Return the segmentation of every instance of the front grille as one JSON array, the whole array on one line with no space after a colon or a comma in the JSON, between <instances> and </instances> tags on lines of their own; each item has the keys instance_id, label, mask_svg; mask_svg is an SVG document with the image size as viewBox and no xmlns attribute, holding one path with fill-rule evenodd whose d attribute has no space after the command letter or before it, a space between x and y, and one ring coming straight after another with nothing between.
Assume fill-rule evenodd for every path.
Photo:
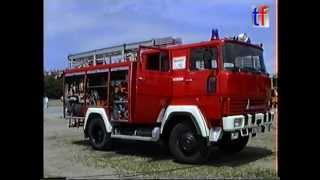
<instances>
[{"instance_id":1,"label":"front grille","mask_svg":"<svg viewBox=\"0 0 320 180\"><path fill-rule=\"evenodd\" d=\"M243 114L244 110L245 111L247 100L243 99L232 99L231 97L230 101L230 105L229 110L230 108L230 113L235 114Z\"/></svg>"},{"instance_id":2,"label":"front grille","mask_svg":"<svg viewBox=\"0 0 320 180\"><path fill-rule=\"evenodd\" d=\"M256 109L251 109L247 110L246 107L248 102L248 98L231 98L229 104L229 109L231 114L237 114L252 113L264 110L267 104L265 100L263 99L250 99L250 104L249 108L253 107ZM259 108L256 108L257 107Z\"/></svg>"},{"instance_id":3,"label":"front grille","mask_svg":"<svg viewBox=\"0 0 320 180\"><path fill-rule=\"evenodd\" d=\"M257 125L260 125L262 120L260 119L257 120Z\"/></svg>"},{"instance_id":4,"label":"front grille","mask_svg":"<svg viewBox=\"0 0 320 180\"><path fill-rule=\"evenodd\" d=\"M255 122L255 116L253 114L252 119L251 121L254 126Z\"/></svg>"},{"instance_id":5,"label":"front grille","mask_svg":"<svg viewBox=\"0 0 320 180\"><path fill-rule=\"evenodd\" d=\"M255 106L266 105L267 104L265 100L263 99L256 99L254 100L250 100L250 105Z\"/></svg>"},{"instance_id":6,"label":"front grille","mask_svg":"<svg viewBox=\"0 0 320 180\"><path fill-rule=\"evenodd\" d=\"M268 122L271 122L271 113L269 111L268 115L268 119L269 117Z\"/></svg>"},{"instance_id":7,"label":"front grille","mask_svg":"<svg viewBox=\"0 0 320 180\"><path fill-rule=\"evenodd\" d=\"M248 115L245 115L245 120L244 125L247 126L248 124Z\"/></svg>"}]
</instances>

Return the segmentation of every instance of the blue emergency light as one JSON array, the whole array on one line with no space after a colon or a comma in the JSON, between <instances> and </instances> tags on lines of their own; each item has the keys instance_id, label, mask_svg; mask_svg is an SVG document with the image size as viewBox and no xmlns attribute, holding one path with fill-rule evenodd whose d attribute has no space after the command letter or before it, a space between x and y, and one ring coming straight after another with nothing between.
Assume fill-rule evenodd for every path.
<instances>
[{"instance_id":1,"label":"blue emergency light","mask_svg":"<svg viewBox=\"0 0 320 180\"><path fill-rule=\"evenodd\" d=\"M219 39L218 29L212 29L212 33L211 40L218 39Z\"/></svg>"}]
</instances>

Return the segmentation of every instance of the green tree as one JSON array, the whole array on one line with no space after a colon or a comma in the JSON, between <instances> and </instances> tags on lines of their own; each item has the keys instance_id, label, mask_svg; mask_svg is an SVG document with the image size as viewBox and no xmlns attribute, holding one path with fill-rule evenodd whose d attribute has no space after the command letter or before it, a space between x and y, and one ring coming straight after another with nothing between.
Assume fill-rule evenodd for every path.
<instances>
[{"instance_id":1,"label":"green tree","mask_svg":"<svg viewBox=\"0 0 320 180\"><path fill-rule=\"evenodd\" d=\"M58 78L56 79L53 74L48 76L44 76L44 95L48 97L49 98L55 99L59 99L63 94L63 84L62 79Z\"/></svg>"}]
</instances>

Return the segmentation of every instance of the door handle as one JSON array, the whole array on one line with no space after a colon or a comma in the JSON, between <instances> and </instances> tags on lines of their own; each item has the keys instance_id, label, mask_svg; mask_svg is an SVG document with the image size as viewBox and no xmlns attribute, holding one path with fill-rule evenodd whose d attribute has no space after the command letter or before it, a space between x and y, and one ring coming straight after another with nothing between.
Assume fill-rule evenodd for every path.
<instances>
[{"instance_id":1,"label":"door handle","mask_svg":"<svg viewBox=\"0 0 320 180\"><path fill-rule=\"evenodd\" d=\"M145 80L146 79L142 77L138 77L138 80L141 81Z\"/></svg>"},{"instance_id":2,"label":"door handle","mask_svg":"<svg viewBox=\"0 0 320 180\"><path fill-rule=\"evenodd\" d=\"M185 82L192 82L192 79L190 78L186 79L185 78Z\"/></svg>"}]
</instances>

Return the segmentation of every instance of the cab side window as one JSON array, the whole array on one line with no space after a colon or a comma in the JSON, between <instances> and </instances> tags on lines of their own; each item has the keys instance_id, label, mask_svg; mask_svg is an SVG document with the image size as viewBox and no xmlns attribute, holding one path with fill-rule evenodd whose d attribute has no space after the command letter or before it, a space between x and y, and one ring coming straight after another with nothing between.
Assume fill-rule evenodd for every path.
<instances>
[{"instance_id":1,"label":"cab side window","mask_svg":"<svg viewBox=\"0 0 320 180\"><path fill-rule=\"evenodd\" d=\"M158 71L160 70L159 57L158 53L153 53L155 54L150 54L146 56L146 69L149 70Z\"/></svg>"},{"instance_id":2,"label":"cab side window","mask_svg":"<svg viewBox=\"0 0 320 180\"><path fill-rule=\"evenodd\" d=\"M169 64L168 53L164 52L159 52L155 53L149 54L145 56L146 62L146 69L149 70L153 71L168 72L169 70Z\"/></svg>"},{"instance_id":3,"label":"cab side window","mask_svg":"<svg viewBox=\"0 0 320 180\"><path fill-rule=\"evenodd\" d=\"M208 47L202 47L198 48L195 48L191 49L191 54L190 58L191 62L191 70L200 70L209 69L213 69L217 68L217 50L216 48Z\"/></svg>"}]
</instances>

